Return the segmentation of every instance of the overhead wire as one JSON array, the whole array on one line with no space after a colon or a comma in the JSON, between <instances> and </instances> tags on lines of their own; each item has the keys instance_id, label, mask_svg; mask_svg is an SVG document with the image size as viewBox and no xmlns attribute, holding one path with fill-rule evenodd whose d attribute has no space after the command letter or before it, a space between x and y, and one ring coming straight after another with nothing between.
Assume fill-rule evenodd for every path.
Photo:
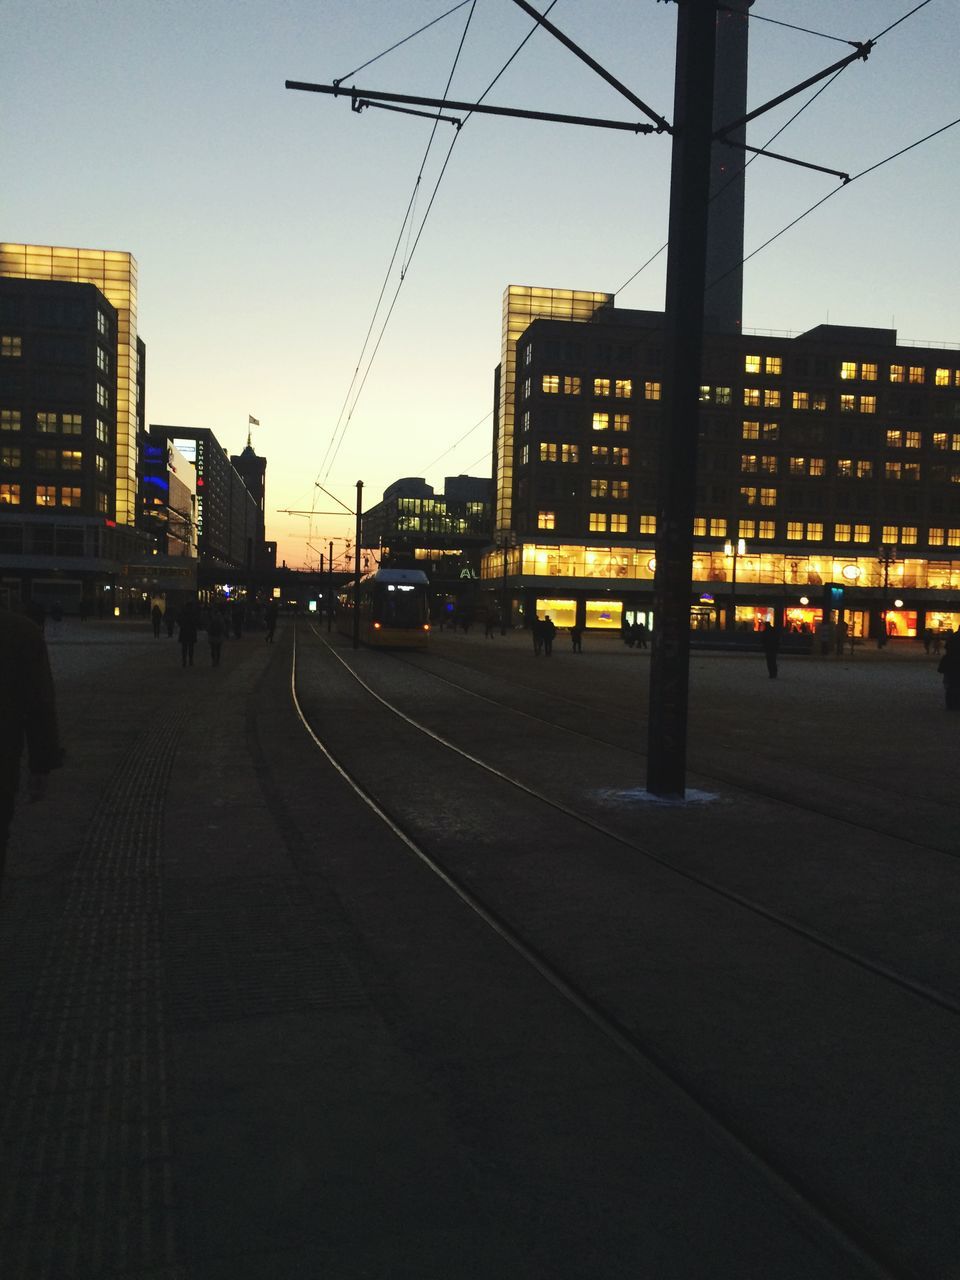
<instances>
[{"instance_id":1,"label":"overhead wire","mask_svg":"<svg viewBox=\"0 0 960 1280\"><path fill-rule=\"evenodd\" d=\"M381 58L392 52L471 2L471 0L460 0L460 2L447 11L380 53L338 79L334 83L339 84L378 61Z\"/></svg>"},{"instance_id":2,"label":"overhead wire","mask_svg":"<svg viewBox=\"0 0 960 1280\"><path fill-rule=\"evenodd\" d=\"M488 410L478 422L476 423L457 440L424 468L424 471L428 471L460 445L486 422L492 415L492 410Z\"/></svg>"}]
</instances>

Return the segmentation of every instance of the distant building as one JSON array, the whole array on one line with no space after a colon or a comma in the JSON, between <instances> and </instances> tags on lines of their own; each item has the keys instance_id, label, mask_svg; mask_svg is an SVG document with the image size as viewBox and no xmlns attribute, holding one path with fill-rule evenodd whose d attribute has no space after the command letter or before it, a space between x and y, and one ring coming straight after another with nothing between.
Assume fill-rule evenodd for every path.
<instances>
[{"instance_id":1,"label":"distant building","mask_svg":"<svg viewBox=\"0 0 960 1280\"><path fill-rule=\"evenodd\" d=\"M276 567L276 543L265 541L265 474L267 466L266 458L258 456L254 450L248 435L248 443L240 454L231 456L231 463L257 505L257 523L254 544L254 568L259 569L271 569Z\"/></svg>"},{"instance_id":2,"label":"distant building","mask_svg":"<svg viewBox=\"0 0 960 1280\"><path fill-rule=\"evenodd\" d=\"M813 628L819 621L843 618L857 635L905 634L960 625L960 349L900 344L894 330L823 325L797 337L707 333L703 361L691 607L693 626L757 626L766 619ZM652 621L663 334L662 313L616 309L611 296L510 286L507 290L494 443L497 528L481 570L491 590L506 590L517 618L548 611L557 623L617 628L625 621Z\"/></svg>"}]
</instances>

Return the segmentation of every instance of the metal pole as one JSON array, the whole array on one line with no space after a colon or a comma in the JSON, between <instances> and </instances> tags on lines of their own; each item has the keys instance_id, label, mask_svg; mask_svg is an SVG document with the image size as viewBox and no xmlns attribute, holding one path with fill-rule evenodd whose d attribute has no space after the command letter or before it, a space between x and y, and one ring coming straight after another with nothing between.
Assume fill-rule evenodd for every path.
<instances>
[{"instance_id":1,"label":"metal pole","mask_svg":"<svg viewBox=\"0 0 960 1280\"><path fill-rule=\"evenodd\" d=\"M360 641L360 608L361 538L362 534L361 527L362 497L363 481L358 481L356 485L357 492L356 507L355 556L354 613L353 640L353 648L358 649Z\"/></svg>"},{"instance_id":2,"label":"metal pole","mask_svg":"<svg viewBox=\"0 0 960 1280\"><path fill-rule=\"evenodd\" d=\"M684 797L685 781L689 664L689 622L696 482L698 415L701 369L717 13L715 0L679 0L665 326L664 404L661 432L648 741L647 791L655 795Z\"/></svg>"},{"instance_id":3,"label":"metal pole","mask_svg":"<svg viewBox=\"0 0 960 1280\"><path fill-rule=\"evenodd\" d=\"M508 539L505 534L502 545L503 563L503 580L501 614L501 635L506 637L508 629L507 623L509 604L507 580L508 572Z\"/></svg>"},{"instance_id":4,"label":"metal pole","mask_svg":"<svg viewBox=\"0 0 960 1280\"><path fill-rule=\"evenodd\" d=\"M328 546L328 569L329 579L328 588L329 594L327 616L327 630L329 634L331 630L334 610L333 581L333 543L331 539Z\"/></svg>"}]
</instances>

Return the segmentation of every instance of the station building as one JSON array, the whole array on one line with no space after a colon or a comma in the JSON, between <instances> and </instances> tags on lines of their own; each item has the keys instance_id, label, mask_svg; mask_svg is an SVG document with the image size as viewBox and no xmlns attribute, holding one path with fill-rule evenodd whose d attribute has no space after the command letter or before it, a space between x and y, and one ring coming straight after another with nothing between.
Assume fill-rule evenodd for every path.
<instances>
[{"instance_id":1,"label":"station building","mask_svg":"<svg viewBox=\"0 0 960 1280\"><path fill-rule=\"evenodd\" d=\"M709 331L705 334L699 425L700 437L690 620L694 628L755 628L767 620L798 629L842 617L857 636L906 636L960 626L960 349L903 344L895 330L823 325L796 337ZM664 333L662 312L619 310L609 294L509 286L504 295L501 362L495 374L495 540L482 557L484 583L506 597L516 622L548 612L557 624L615 629L639 619L651 625L655 558L657 472Z\"/></svg>"}]
</instances>

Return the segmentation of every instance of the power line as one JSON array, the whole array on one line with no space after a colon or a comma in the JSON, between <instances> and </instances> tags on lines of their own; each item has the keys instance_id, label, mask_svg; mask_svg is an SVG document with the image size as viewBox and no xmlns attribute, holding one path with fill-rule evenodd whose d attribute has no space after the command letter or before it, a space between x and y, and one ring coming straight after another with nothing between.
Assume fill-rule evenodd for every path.
<instances>
[{"instance_id":1,"label":"power line","mask_svg":"<svg viewBox=\"0 0 960 1280\"><path fill-rule=\"evenodd\" d=\"M452 452L464 441L484 424L492 415L492 410L489 410L477 423L466 432L448 448L423 469L428 471L445 457Z\"/></svg>"},{"instance_id":2,"label":"power line","mask_svg":"<svg viewBox=\"0 0 960 1280\"><path fill-rule=\"evenodd\" d=\"M351 77L388 54L466 5L471 0L460 0L460 2L439 16L369 60L338 79L334 80L334 84L339 85L342 81Z\"/></svg>"}]
</instances>

